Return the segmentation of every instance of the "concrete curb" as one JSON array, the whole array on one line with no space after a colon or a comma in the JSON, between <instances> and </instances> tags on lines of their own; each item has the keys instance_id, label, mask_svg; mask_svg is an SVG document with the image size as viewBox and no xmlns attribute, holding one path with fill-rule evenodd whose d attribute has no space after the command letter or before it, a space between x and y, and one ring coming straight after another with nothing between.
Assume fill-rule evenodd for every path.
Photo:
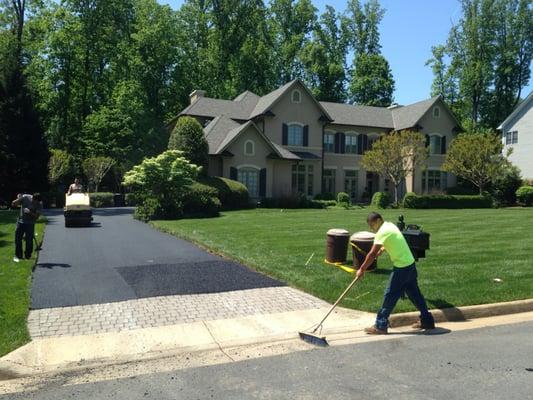
<instances>
[{"instance_id":1,"label":"concrete curb","mask_svg":"<svg viewBox=\"0 0 533 400\"><path fill-rule=\"evenodd\" d=\"M482 318L519 313L528 312L533 311L533 299L522 300L507 302L479 305L439 309L431 310L436 322L451 322L464 321L477 318ZM419 312L408 312L410 313L394 314L388 319L392 327L397 327L410 325L418 321L419 317Z\"/></svg>"}]
</instances>

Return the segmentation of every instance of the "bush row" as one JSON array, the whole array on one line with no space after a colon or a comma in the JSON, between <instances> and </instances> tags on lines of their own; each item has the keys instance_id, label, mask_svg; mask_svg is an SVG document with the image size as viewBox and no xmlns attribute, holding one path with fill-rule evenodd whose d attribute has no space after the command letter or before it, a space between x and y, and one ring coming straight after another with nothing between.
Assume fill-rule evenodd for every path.
<instances>
[{"instance_id":1,"label":"bush row","mask_svg":"<svg viewBox=\"0 0 533 400\"><path fill-rule=\"evenodd\" d=\"M287 196L276 198L264 198L258 203L258 207L265 208L299 209L323 209L337 205L337 201L333 200L310 200L303 196L297 196Z\"/></svg>"},{"instance_id":2,"label":"bush row","mask_svg":"<svg viewBox=\"0 0 533 400\"><path fill-rule=\"evenodd\" d=\"M529 206L533 205L533 186L521 186L516 192L516 197L519 204L525 206Z\"/></svg>"},{"instance_id":3,"label":"bush row","mask_svg":"<svg viewBox=\"0 0 533 400\"><path fill-rule=\"evenodd\" d=\"M417 195L411 192L405 195L403 201L403 205L405 208L418 209L429 209L433 208L454 209L483 208L492 208L492 198L488 196L476 195Z\"/></svg>"}]
</instances>

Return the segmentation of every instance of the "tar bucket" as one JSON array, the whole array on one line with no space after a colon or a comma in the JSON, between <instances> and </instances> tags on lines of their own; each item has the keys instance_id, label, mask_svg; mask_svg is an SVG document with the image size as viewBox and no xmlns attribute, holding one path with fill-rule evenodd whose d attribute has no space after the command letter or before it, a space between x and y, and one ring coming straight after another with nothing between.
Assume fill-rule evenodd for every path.
<instances>
[{"instance_id":1,"label":"tar bucket","mask_svg":"<svg viewBox=\"0 0 533 400\"><path fill-rule=\"evenodd\" d=\"M370 232L365 231L361 231L354 234L350 237L350 242L352 250L353 262L354 268L358 269L363 263L368 253L372 247L374 242L375 234ZM373 270L377 268L377 259L375 259L373 263L366 270Z\"/></svg>"},{"instance_id":2,"label":"tar bucket","mask_svg":"<svg viewBox=\"0 0 533 400\"><path fill-rule=\"evenodd\" d=\"M330 229L327 233L327 241L326 256L326 260L331 263L344 263L346 260L348 243L349 239L349 231L342 229Z\"/></svg>"}]
</instances>

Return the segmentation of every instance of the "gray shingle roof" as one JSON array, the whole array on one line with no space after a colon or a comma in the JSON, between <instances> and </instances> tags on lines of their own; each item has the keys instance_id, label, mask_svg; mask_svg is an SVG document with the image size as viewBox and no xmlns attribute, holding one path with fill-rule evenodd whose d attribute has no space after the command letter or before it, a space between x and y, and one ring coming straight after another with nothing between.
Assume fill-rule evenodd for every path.
<instances>
[{"instance_id":1,"label":"gray shingle roof","mask_svg":"<svg viewBox=\"0 0 533 400\"><path fill-rule=\"evenodd\" d=\"M260 98L250 115L250 118L260 115L267 111L270 106L291 86L297 81L295 80L289 82L281 87L275 90Z\"/></svg>"},{"instance_id":2,"label":"gray shingle roof","mask_svg":"<svg viewBox=\"0 0 533 400\"><path fill-rule=\"evenodd\" d=\"M434 104L438 99L439 101L440 96L437 96L430 99L425 100L409 105L396 108L392 110L392 116L394 124L394 129L398 130L410 128L416 125L423 116Z\"/></svg>"},{"instance_id":3,"label":"gray shingle roof","mask_svg":"<svg viewBox=\"0 0 533 400\"><path fill-rule=\"evenodd\" d=\"M259 98L258 96L251 94L242 97L244 98L240 101L225 100L203 97L198 100L183 110L179 115L186 115L206 117L214 118L214 117L222 115L235 119L242 120L248 120L251 112L254 108Z\"/></svg>"},{"instance_id":4,"label":"gray shingle roof","mask_svg":"<svg viewBox=\"0 0 533 400\"><path fill-rule=\"evenodd\" d=\"M380 107L360 106L340 103L324 102L319 102L328 112L332 118L334 124L389 128L394 128L391 112L389 109Z\"/></svg>"},{"instance_id":5,"label":"gray shingle roof","mask_svg":"<svg viewBox=\"0 0 533 400\"><path fill-rule=\"evenodd\" d=\"M242 125L225 116L217 116L204 128L204 132L209 146L209 154L217 154L217 151L221 144L225 139L229 132L233 131L232 130L241 126Z\"/></svg>"}]
</instances>

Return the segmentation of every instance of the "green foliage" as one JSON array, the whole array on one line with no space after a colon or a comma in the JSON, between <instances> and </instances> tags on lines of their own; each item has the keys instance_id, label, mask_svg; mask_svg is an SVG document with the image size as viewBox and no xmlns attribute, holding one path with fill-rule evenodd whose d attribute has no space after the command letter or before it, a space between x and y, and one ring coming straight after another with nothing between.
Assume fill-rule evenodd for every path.
<instances>
[{"instance_id":1,"label":"green foliage","mask_svg":"<svg viewBox=\"0 0 533 400\"><path fill-rule=\"evenodd\" d=\"M351 201L350 197L347 193L343 192L339 192L337 195L337 204L340 206L346 207L346 208L350 207L351 203Z\"/></svg>"},{"instance_id":2,"label":"green foliage","mask_svg":"<svg viewBox=\"0 0 533 400\"><path fill-rule=\"evenodd\" d=\"M142 215L147 216L152 210L155 214L151 215L160 218L171 218L181 216L183 208L183 201L188 193L189 187L197 176L199 172L199 167L190 163L188 160L183 157L182 152L175 150L167 150L156 157L144 159L142 163L134 167L125 174L123 184L130 188L131 193L140 201L140 207L144 207L145 211ZM158 206L156 208L152 200L156 201ZM147 199L152 199L146 203Z\"/></svg>"},{"instance_id":3,"label":"green foliage","mask_svg":"<svg viewBox=\"0 0 533 400\"><path fill-rule=\"evenodd\" d=\"M533 205L533 186L521 186L516 192L516 197L519 203L524 206L529 206Z\"/></svg>"},{"instance_id":4,"label":"green foliage","mask_svg":"<svg viewBox=\"0 0 533 400\"><path fill-rule=\"evenodd\" d=\"M205 175L207 169L209 148L202 127L196 119L187 116L179 118L169 140L168 148L171 150L179 150L183 152L183 156L197 166L202 167Z\"/></svg>"},{"instance_id":5,"label":"green foliage","mask_svg":"<svg viewBox=\"0 0 533 400\"><path fill-rule=\"evenodd\" d=\"M315 195L314 199L317 200L335 200L335 195L332 193L321 193L316 195Z\"/></svg>"},{"instance_id":6,"label":"green foliage","mask_svg":"<svg viewBox=\"0 0 533 400\"><path fill-rule=\"evenodd\" d=\"M83 160L82 164L82 168L84 173L88 180L89 188L93 188L97 193L101 181L109 171L115 162L112 158L108 157L91 157Z\"/></svg>"},{"instance_id":7,"label":"green foliage","mask_svg":"<svg viewBox=\"0 0 533 400\"><path fill-rule=\"evenodd\" d=\"M218 190L208 185L197 182L190 184L184 200L183 210L186 217L211 217L218 216L222 205L217 196L218 194Z\"/></svg>"},{"instance_id":8,"label":"green foliage","mask_svg":"<svg viewBox=\"0 0 533 400\"><path fill-rule=\"evenodd\" d=\"M125 205L128 207L133 207L137 206L140 202L136 195L133 193L126 193L125 196Z\"/></svg>"},{"instance_id":9,"label":"green foliage","mask_svg":"<svg viewBox=\"0 0 533 400\"><path fill-rule=\"evenodd\" d=\"M420 133L411 131L402 131L381 136L380 140L376 141L373 145L371 150L365 152L361 161L364 168L368 171L372 171L389 179L393 185L394 189L394 202L398 205L398 187L402 181L418 167L424 166L428 157L428 149L427 149L424 136Z\"/></svg>"},{"instance_id":10,"label":"green foliage","mask_svg":"<svg viewBox=\"0 0 533 400\"><path fill-rule=\"evenodd\" d=\"M216 196L220 200L223 210L233 210L249 208L250 204L248 189L242 183L227 178L219 177L203 177L198 181L215 189L217 193Z\"/></svg>"},{"instance_id":11,"label":"green foliage","mask_svg":"<svg viewBox=\"0 0 533 400\"><path fill-rule=\"evenodd\" d=\"M372 197L371 204L372 206L380 209L384 209L388 207L390 205L391 201L390 195L386 192L376 192Z\"/></svg>"},{"instance_id":12,"label":"green foliage","mask_svg":"<svg viewBox=\"0 0 533 400\"><path fill-rule=\"evenodd\" d=\"M381 54L361 54L356 56L354 63L354 67L349 88L350 97L350 101L356 104L372 106L386 107L392 104L395 84L390 67L386 59Z\"/></svg>"},{"instance_id":13,"label":"green foliage","mask_svg":"<svg viewBox=\"0 0 533 400\"><path fill-rule=\"evenodd\" d=\"M147 222L154 219L160 218L163 214L161 206L158 200L154 198L144 198L140 204L136 208L134 212L134 218L144 222ZM179 212L181 212L181 205L175 205L177 210L175 215L178 216Z\"/></svg>"},{"instance_id":14,"label":"green foliage","mask_svg":"<svg viewBox=\"0 0 533 400\"><path fill-rule=\"evenodd\" d=\"M92 192L94 193L90 193L90 198L91 206L95 208L112 207L114 206L114 194L109 192Z\"/></svg>"},{"instance_id":15,"label":"green foliage","mask_svg":"<svg viewBox=\"0 0 533 400\"><path fill-rule=\"evenodd\" d=\"M45 192L41 192L42 200L44 208L63 208L65 204L65 193L61 191L49 191Z\"/></svg>"},{"instance_id":16,"label":"green foliage","mask_svg":"<svg viewBox=\"0 0 533 400\"><path fill-rule=\"evenodd\" d=\"M451 143L448 149L445 160L442 166L444 170L473 183L479 190L480 195L489 184L494 183L497 178L509 164L507 158L502 155L503 145L500 139L496 134L486 133L461 133Z\"/></svg>"},{"instance_id":17,"label":"green foliage","mask_svg":"<svg viewBox=\"0 0 533 400\"><path fill-rule=\"evenodd\" d=\"M59 180L70 172L72 168L72 157L65 151L57 149L50 149L50 157L48 165L48 179L51 184L57 183Z\"/></svg>"},{"instance_id":18,"label":"green foliage","mask_svg":"<svg viewBox=\"0 0 533 400\"><path fill-rule=\"evenodd\" d=\"M516 204L516 191L522 186L523 182L519 169L510 163L504 167L501 173L495 179L489 190L498 206L508 206Z\"/></svg>"},{"instance_id":19,"label":"green foliage","mask_svg":"<svg viewBox=\"0 0 533 400\"><path fill-rule=\"evenodd\" d=\"M301 195L296 195L294 196L290 196L275 198L265 198L261 200L260 204L257 205L263 208L269 208L292 209L321 209L336 205L336 202L317 200L308 200L305 196Z\"/></svg>"},{"instance_id":20,"label":"green foliage","mask_svg":"<svg viewBox=\"0 0 533 400\"><path fill-rule=\"evenodd\" d=\"M461 196L449 195L416 195L415 193L409 192L404 196L403 203L403 208L420 209L432 209L436 208L447 209L487 208L492 208L492 198L488 196L478 195L465 195Z\"/></svg>"}]
</instances>

